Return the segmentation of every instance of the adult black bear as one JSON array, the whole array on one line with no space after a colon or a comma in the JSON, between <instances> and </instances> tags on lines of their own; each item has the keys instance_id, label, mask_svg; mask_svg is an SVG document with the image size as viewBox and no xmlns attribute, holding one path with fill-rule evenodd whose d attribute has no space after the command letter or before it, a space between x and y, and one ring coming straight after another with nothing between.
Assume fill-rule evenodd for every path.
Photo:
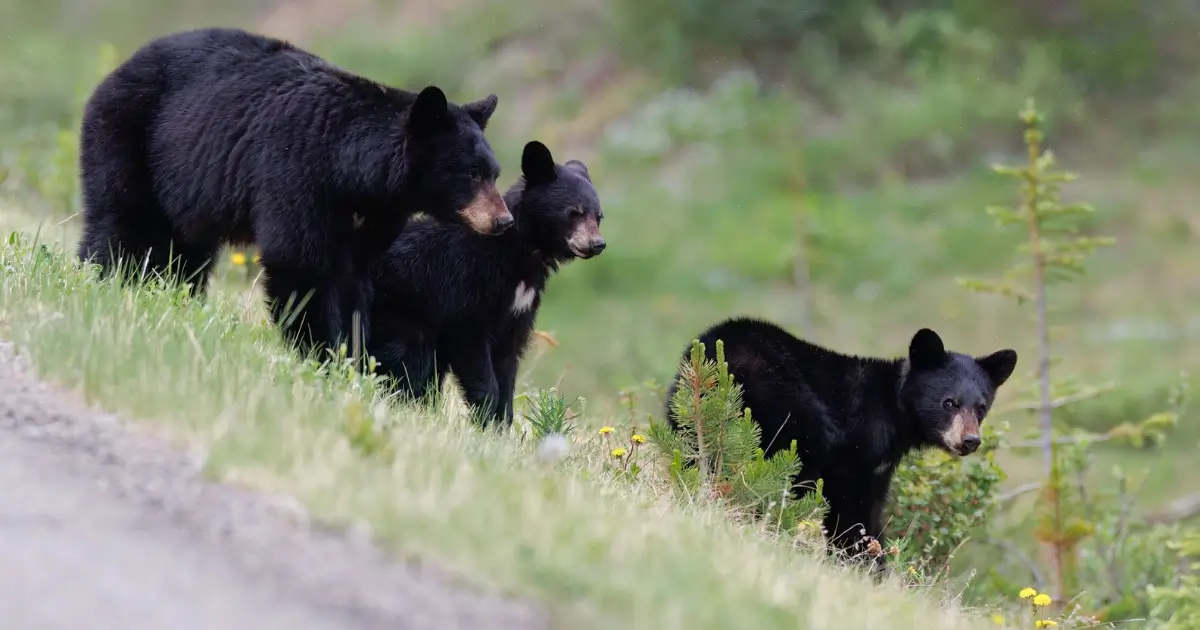
<instances>
[{"instance_id":1,"label":"adult black bear","mask_svg":"<svg viewBox=\"0 0 1200 630\"><path fill-rule=\"evenodd\" d=\"M112 271L120 255L136 273L142 269L192 281L194 292L204 292L216 252L224 243L257 244L266 274L265 288L274 320L306 350L316 345L335 346L346 339L353 311L366 315L371 299L369 269L417 210L441 220L464 223L481 234L499 233L513 221L494 184L500 170L483 131L498 102L495 95L461 106L448 103L443 92L433 85L416 94L382 85L339 68L284 41L236 29L210 28L172 34L147 43L99 83L85 106L81 132L80 162L84 207L79 256Z\"/></svg>"},{"instance_id":2,"label":"adult black bear","mask_svg":"<svg viewBox=\"0 0 1200 630\"><path fill-rule=\"evenodd\" d=\"M962 457L973 452L981 445L980 426L992 404L998 388L1012 375L1018 354L1009 348L978 358L946 350L940 337L930 329L921 329L912 337L907 357L892 359L848 356L802 341L773 323L749 318L732 318L710 328L699 337L709 358L715 360L716 340L722 340L730 373L743 389L744 403L762 429L762 447L767 457L796 441L802 469L795 482L797 492L810 492L816 479L822 478L830 509L824 524L833 547L849 550L862 540L861 530L882 542L882 513L893 472L901 457L914 448L936 447ZM678 373L668 390L668 401L678 387ZM667 410L668 421L677 428L672 409Z\"/></svg>"},{"instance_id":3,"label":"adult black bear","mask_svg":"<svg viewBox=\"0 0 1200 630\"><path fill-rule=\"evenodd\" d=\"M464 388L465 398L485 423L502 420L510 424L513 417L512 403L519 362L528 343L546 282L560 265L576 258L588 259L602 252L606 244L598 229L604 214L584 163L573 160L557 166L548 148L534 140L525 146L521 160L522 176L505 194L505 200L516 219L515 227L500 236L482 237L465 230L426 221L415 222L399 237L379 263L375 274L376 296L371 317L374 333L367 351L378 360L378 372L394 377L401 391L420 398L452 370Z\"/></svg>"}]
</instances>

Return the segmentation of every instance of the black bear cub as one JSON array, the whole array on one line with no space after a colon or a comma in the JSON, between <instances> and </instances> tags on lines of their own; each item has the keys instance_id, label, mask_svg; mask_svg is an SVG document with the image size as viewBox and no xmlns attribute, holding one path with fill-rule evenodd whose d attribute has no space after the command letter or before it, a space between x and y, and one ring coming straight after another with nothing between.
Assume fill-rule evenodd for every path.
<instances>
[{"instance_id":1,"label":"black bear cub","mask_svg":"<svg viewBox=\"0 0 1200 630\"><path fill-rule=\"evenodd\" d=\"M729 372L743 389L744 403L762 430L762 447L767 457L796 441L802 469L794 484L798 493L811 491L816 480L821 477L830 509L825 521L826 534L835 548L850 551L863 541L863 533L882 542L882 513L893 472L902 456L915 448L936 447L958 456L969 455L981 446L980 427L1001 385L1012 375L1018 353L1007 348L979 358L946 350L940 337L930 329L921 329L912 337L906 357L890 359L848 356L802 341L773 323L749 318L734 318L715 325L699 337L710 360L716 360L715 342L722 339ZM678 373L669 388L668 401L678 387ZM668 420L677 427L669 409Z\"/></svg>"},{"instance_id":2,"label":"black bear cub","mask_svg":"<svg viewBox=\"0 0 1200 630\"><path fill-rule=\"evenodd\" d=\"M444 221L463 223L482 235L502 232L513 220L494 184L500 169L483 132L498 103L495 95L460 106L448 102L443 92L433 85L417 93L391 88L350 73L284 41L236 29L208 28L171 34L145 44L101 82L86 103L81 130L80 164L84 207L79 257L111 272L121 256L131 268L191 281L197 294L205 290L215 254L224 243L257 244L266 274L265 288L273 317L304 348L347 341L352 312L365 318L370 301L369 268L418 210Z\"/></svg>"},{"instance_id":3,"label":"black bear cub","mask_svg":"<svg viewBox=\"0 0 1200 630\"><path fill-rule=\"evenodd\" d=\"M521 161L522 177L503 195L517 222L503 235L487 237L428 221L416 221L398 238L377 266L372 324L374 333L367 351L377 359L379 373L394 377L398 390L419 399L452 371L462 385L466 399L481 421L511 423L518 366L531 335L545 285L560 265L576 258L587 259L602 253L606 244L598 229L604 215L585 164L574 159L558 166L544 144L533 140L525 146Z\"/></svg>"}]
</instances>

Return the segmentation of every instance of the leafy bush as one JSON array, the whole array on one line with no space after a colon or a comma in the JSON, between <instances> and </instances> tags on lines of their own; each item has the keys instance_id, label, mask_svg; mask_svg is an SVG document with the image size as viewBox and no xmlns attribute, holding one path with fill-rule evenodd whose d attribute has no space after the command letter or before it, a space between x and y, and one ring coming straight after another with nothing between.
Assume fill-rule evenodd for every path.
<instances>
[{"instance_id":1,"label":"leafy bush","mask_svg":"<svg viewBox=\"0 0 1200 630\"><path fill-rule=\"evenodd\" d=\"M1182 630L1200 627L1200 574L1196 574L1194 565L1200 558L1200 532L1192 531L1180 540L1174 540L1167 543L1168 547L1180 556L1180 562L1176 568L1179 572L1175 578L1161 586L1151 585L1146 589L1152 607L1151 618L1158 623L1161 630Z\"/></svg>"},{"instance_id":2,"label":"leafy bush","mask_svg":"<svg viewBox=\"0 0 1200 630\"><path fill-rule=\"evenodd\" d=\"M921 574L927 575L948 572L954 552L975 533L985 531L996 505L996 494L1005 475L995 460L996 452L1002 448L1002 439L1007 430L1007 423L997 428L993 422L982 426L983 443L979 451L970 457L957 458L936 449L911 453L900 463L893 480L892 499L888 505L889 539L908 538L906 564Z\"/></svg>"}]
</instances>

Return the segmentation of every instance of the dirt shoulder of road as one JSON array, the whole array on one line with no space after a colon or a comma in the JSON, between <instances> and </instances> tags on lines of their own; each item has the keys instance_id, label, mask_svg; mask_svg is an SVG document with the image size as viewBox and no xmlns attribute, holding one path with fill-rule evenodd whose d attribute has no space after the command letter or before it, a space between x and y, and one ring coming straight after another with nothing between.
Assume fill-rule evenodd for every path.
<instances>
[{"instance_id":1,"label":"dirt shoulder of road","mask_svg":"<svg viewBox=\"0 0 1200 630\"><path fill-rule=\"evenodd\" d=\"M375 546L364 530L332 531L312 521L298 501L211 482L202 475L203 455L178 450L142 425L87 407L79 396L39 381L12 345L0 341L0 556L16 559L0 573L0 616L29 629L170 627L176 630L218 627L235 628L490 629L505 630L549 628L549 617L538 607L459 584L433 568L402 563Z\"/></svg>"}]
</instances>

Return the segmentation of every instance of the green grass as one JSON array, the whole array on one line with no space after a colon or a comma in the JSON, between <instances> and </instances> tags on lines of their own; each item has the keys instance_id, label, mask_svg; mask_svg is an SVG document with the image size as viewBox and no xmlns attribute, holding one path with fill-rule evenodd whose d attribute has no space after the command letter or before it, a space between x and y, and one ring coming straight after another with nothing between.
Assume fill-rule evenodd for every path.
<instances>
[{"instance_id":1,"label":"green grass","mask_svg":"<svg viewBox=\"0 0 1200 630\"><path fill-rule=\"evenodd\" d=\"M576 437L571 456L557 465L538 461L533 445L514 437L482 433L467 424L462 409L451 404L434 411L388 406L375 397L372 383L341 369L321 370L286 353L272 330L219 292L206 301L189 300L180 292L152 286L125 287L97 280L56 245L32 247L28 235L0 247L0 333L28 353L42 378L79 392L90 402L152 423L173 439L207 447L207 470L214 478L296 496L320 518L335 523L368 522L381 540L401 553L446 564L462 577L536 599L550 608L561 628L878 628L982 628L987 623L947 604L891 584L874 589L863 579L802 550L779 546L752 530L733 524L713 507L672 503L652 478L632 485L604 474L602 448L592 439ZM347 439L346 426L364 418L386 428L394 459L361 453Z\"/></svg>"}]
</instances>

